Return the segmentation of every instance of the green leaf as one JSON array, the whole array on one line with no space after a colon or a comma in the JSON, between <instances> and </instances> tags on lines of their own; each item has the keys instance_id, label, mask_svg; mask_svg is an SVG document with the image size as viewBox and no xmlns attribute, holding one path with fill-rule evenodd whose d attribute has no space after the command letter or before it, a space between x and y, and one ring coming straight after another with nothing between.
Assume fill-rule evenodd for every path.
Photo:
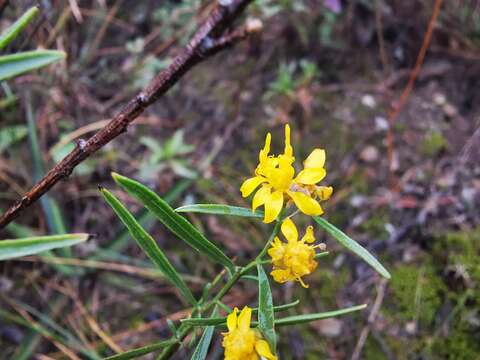
<instances>
[{"instance_id":1,"label":"green leaf","mask_svg":"<svg viewBox=\"0 0 480 360\"><path fill-rule=\"evenodd\" d=\"M225 266L233 272L234 266L232 262L217 246L212 243L189 222L183 217L176 213L170 205L162 199L154 192L142 184L136 181L112 172L112 177L123 189L136 198L164 224L169 230L196 250L205 254L212 260Z\"/></svg>"},{"instance_id":2,"label":"green leaf","mask_svg":"<svg viewBox=\"0 0 480 360\"><path fill-rule=\"evenodd\" d=\"M276 335L274 327L274 310L271 290L268 278L261 264L257 264L259 298L258 302L259 302L258 314L259 328L262 333L272 349L273 353L276 353Z\"/></svg>"},{"instance_id":3,"label":"green leaf","mask_svg":"<svg viewBox=\"0 0 480 360\"><path fill-rule=\"evenodd\" d=\"M118 354L102 359L105 360L124 360L133 359L162 349L179 341L173 338L172 340L168 340L162 341L147 345L146 346L134 349Z\"/></svg>"},{"instance_id":4,"label":"green leaf","mask_svg":"<svg viewBox=\"0 0 480 360\"><path fill-rule=\"evenodd\" d=\"M151 260L162 272L169 281L180 290L181 293L187 301L193 305L196 305L196 300L179 274L171 264L166 256L158 246L154 239L150 236L136 220L133 216L115 196L107 190L103 188L101 188L102 195L128 229L132 237Z\"/></svg>"},{"instance_id":5,"label":"green leaf","mask_svg":"<svg viewBox=\"0 0 480 360\"><path fill-rule=\"evenodd\" d=\"M65 53L61 51L51 50L37 50L33 51L21 52L15 54L0 56L0 81L14 77L24 73L50 64L66 57Z\"/></svg>"},{"instance_id":6,"label":"green leaf","mask_svg":"<svg viewBox=\"0 0 480 360\"><path fill-rule=\"evenodd\" d=\"M28 131L26 126L22 125L16 125L4 127L0 129L0 153L1 153L15 143L23 139L27 135Z\"/></svg>"},{"instance_id":7,"label":"green leaf","mask_svg":"<svg viewBox=\"0 0 480 360\"><path fill-rule=\"evenodd\" d=\"M381 275L385 278L390 279L391 275L378 260L363 247L339 229L330 223L322 217L315 216L313 217L316 222L339 242L345 247L354 253L365 261L377 271Z\"/></svg>"},{"instance_id":8,"label":"green leaf","mask_svg":"<svg viewBox=\"0 0 480 360\"><path fill-rule=\"evenodd\" d=\"M223 215L227 215L245 217L250 217L263 218L264 215L262 211L258 211L254 212L250 209L241 207L233 206L218 204L193 204L180 207L174 210L177 212L190 212L210 214Z\"/></svg>"},{"instance_id":9,"label":"green leaf","mask_svg":"<svg viewBox=\"0 0 480 360\"><path fill-rule=\"evenodd\" d=\"M217 326L226 324L226 317L211 317L209 318L194 318L182 319L180 320L182 324L196 326L206 326L213 325ZM286 310L291 308L299 304L301 302L297 299L296 301L289 303L276 306L273 307L274 312L278 312ZM252 313L258 313L258 308L252 308Z\"/></svg>"},{"instance_id":10,"label":"green leaf","mask_svg":"<svg viewBox=\"0 0 480 360\"><path fill-rule=\"evenodd\" d=\"M194 353L192 355L191 360L205 360L207 356L208 350L210 346L215 327L213 326L209 326L207 327L206 327L198 344L195 349ZM216 307L212 313L212 317L216 315Z\"/></svg>"},{"instance_id":11,"label":"green leaf","mask_svg":"<svg viewBox=\"0 0 480 360\"><path fill-rule=\"evenodd\" d=\"M28 10L14 23L5 31L0 35L0 50L4 48L12 41L16 38L19 33L29 24L34 17L38 14L39 10L37 7L32 7Z\"/></svg>"},{"instance_id":12,"label":"green leaf","mask_svg":"<svg viewBox=\"0 0 480 360\"><path fill-rule=\"evenodd\" d=\"M338 316L343 315L365 309L367 306L367 304L360 305L342 309L328 312L308 314L299 315L282 318L275 320L275 326L284 326L305 323L314 321Z\"/></svg>"},{"instance_id":13,"label":"green leaf","mask_svg":"<svg viewBox=\"0 0 480 360\"><path fill-rule=\"evenodd\" d=\"M89 235L84 233L79 233L77 234L70 234L36 237L31 237L20 239L11 239L0 241L0 260L3 260L15 258L23 256L35 254L49 250L59 248L70 246L86 241L89 237Z\"/></svg>"}]
</instances>

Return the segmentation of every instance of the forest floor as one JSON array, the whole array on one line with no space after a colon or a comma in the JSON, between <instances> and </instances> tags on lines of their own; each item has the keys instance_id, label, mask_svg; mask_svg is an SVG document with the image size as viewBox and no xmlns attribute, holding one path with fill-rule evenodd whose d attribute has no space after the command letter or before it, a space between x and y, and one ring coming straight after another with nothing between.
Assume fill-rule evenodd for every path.
<instances>
[{"instance_id":1,"label":"forest floor","mask_svg":"<svg viewBox=\"0 0 480 360\"><path fill-rule=\"evenodd\" d=\"M0 359L27 359L34 354L45 354L51 358L66 358L50 338L42 336L8 320L13 316L56 323L68 335L106 355L111 353L94 324L98 324L116 348L131 349L171 335L165 317L180 318L186 312L169 285L144 270L150 265L103 200L96 186L108 187L136 212L182 273L189 273L189 285L198 289L219 270L178 245L177 241L116 187L109 174L113 171L141 180L177 206L189 203L220 203L249 207L238 187L253 171L267 131L272 133L274 153L282 150L284 124L290 123L296 158L303 159L315 146L327 149L327 182L335 188L334 196L325 205L325 217L374 253L393 274L389 283L319 230L315 236L326 244L331 255L321 259L318 270L308 278L310 289L287 285L277 286L274 298L277 303L302 299L302 308L294 312L325 311L366 302L371 305L363 313L280 330L279 352L283 359L348 359L361 347L363 359L475 359L480 353L480 227L480 133L474 133L480 125L480 10L474 1L445 2L412 93L393 124L393 157L388 158L389 113L406 86L432 12L432 4L424 1L349 1L337 15L312 0L277 5L265 0L248 12L263 19L263 33L199 65L153 106L127 132L78 167L67 181L58 184L44 201L25 211L15 224L0 232L1 238L69 231L96 234L87 244L73 248L75 260L66 265L55 265L37 256L0 264ZM208 7L203 2L192 0L156 7L153 2L86 2L79 17L66 2L46 1L42 19L20 43L22 49L42 45L66 50L68 61L32 75L21 76L9 84L19 99L1 108L0 131L15 132L15 140L0 148L0 208L4 209L34 184L34 180L74 146L74 140L99 128L167 63L186 40ZM268 227L251 221L201 215L188 218L237 261L253 256L268 235ZM226 297L226 304L247 304L255 299L256 289L243 282ZM32 106L40 148L31 150L24 119ZM0 21L1 29L25 10L29 1L19 1L7 7ZM221 336L216 336L211 359L221 356ZM34 166L32 151L41 153L41 167ZM365 342L359 343L360 334L369 332ZM72 256L59 252L58 261ZM187 358L187 348L177 358ZM40 319L35 309L47 315Z\"/></svg>"}]
</instances>

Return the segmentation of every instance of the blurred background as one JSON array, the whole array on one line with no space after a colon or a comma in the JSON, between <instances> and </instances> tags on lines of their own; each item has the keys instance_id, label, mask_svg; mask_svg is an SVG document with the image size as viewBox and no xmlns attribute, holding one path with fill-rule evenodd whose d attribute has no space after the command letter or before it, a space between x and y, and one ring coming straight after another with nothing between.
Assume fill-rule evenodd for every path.
<instances>
[{"instance_id":1,"label":"blurred background","mask_svg":"<svg viewBox=\"0 0 480 360\"><path fill-rule=\"evenodd\" d=\"M283 151L283 124L290 123L296 159L303 160L315 146L327 149L327 181L335 189L333 198L325 203L325 217L375 254L393 275L387 284L369 267L316 228L316 238L326 243L331 255L321 259L317 271L306 279L311 288L307 290L297 285L274 285L274 303L302 300L295 312L327 311L365 302L371 304L364 312L280 330L281 359L474 359L480 357L480 238L479 218L480 188L480 91L480 2L473 0L444 0L423 63L408 101L392 116L418 56L436 1L364 0L257 0L247 11L247 16L262 19L264 31L192 69L178 84L137 119L128 131L77 167L68 181L62 182L0 233L0 238L71 232L95 233L94 239L49 258L31 257L0 263L0 359L84 359L94 352L104 356L147 344L172 335L165 318L178 319L186 315L187 304L182 304L174 289L158 275L98 193L98 184L110 189L135 212L196 292L220 270L184 246L112 183L111 170L142 181L175 206L196 202L250 206L239 192L240 183L253 172L266 132L272 132L274 154ZM42 13L4 52L43 48L65 50L67 60L0 84L0 208L4 210L75 146L75 141L90 136L170 62L211 8L212 1L191 0L137 1L78 0L4 1L0 1L0 26L3 30L31 6L39 3ZM257 221L189 214L189 219L240 264L255 255L268 236L269 227ZM254 304L257 289L242 281L226 298L226 304ZM222 358L221 338L217 332L209 359ZM179 352L177 359L188 358L188 347ZM393 141L389 146L389 127Z\"/></svg>"}]
</instances>

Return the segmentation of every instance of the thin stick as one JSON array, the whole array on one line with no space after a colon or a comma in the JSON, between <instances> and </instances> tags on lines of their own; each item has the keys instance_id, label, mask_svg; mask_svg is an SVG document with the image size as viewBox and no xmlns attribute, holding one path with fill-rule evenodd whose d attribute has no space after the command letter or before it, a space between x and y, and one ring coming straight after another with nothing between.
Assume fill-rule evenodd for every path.
<instances>
[{"instance_id":1,"label":"thin stick","mask_svg":"<svg viewBox=\"0 0 480 360\"><path fill-rule=\"evenodd\" d=\"M6 211L0 218L0 228L4 227L20 214L22 210L28 207L54 186L59 181L68 177L77 165L121 134L127 131L128 125L134 121L144 110L169 90L188 71L195 65L207 58L228 47L232 46L252 33L260 29L258 23L253 26L248 24L244 27L231 33L224 34L226 29L253 0L223 0L221 4L216 4L204 23L198 29L188 44L166 69L157 75L145 89L128 102L108 124L87 140L79 140L74 150L49 171L42 179L17 202Z\"/></svg>"},{"instance_id":2,"label":"thin stick","mask_svg":"<svg viewBox=\"0 0 480 360\"><path fill-rule=\"evenodd\" d=\"M390 182L393 188L394 182L392 165L393 163L393 126L401 110L409 98L415 82L423 64L425 56L429 46L436 21L439 15L442 3L442 0L435 0L433 11L429 21L425 35L423 39L422 46L418 54L415 65L411 72L407 84L403 90L398 102L391 109L388 114L389 125L387 133L387 155L389 166Z\"/></svg>"},{"instance_id":3,"label":"thin stick","mask_svg":"<svg viewBox=\"0 0 480 360\"><path fill-rule=\"evenodd\" d=\"M387 280L382 278L377 288L377 295L374 303L368 317L368 321L367 325L363 328L353 353L350 360L359 360L361 353L366 341L372 326L376 320L379 311L383 302L384 297L387 283Z\"/></svg>"}]
</instances>

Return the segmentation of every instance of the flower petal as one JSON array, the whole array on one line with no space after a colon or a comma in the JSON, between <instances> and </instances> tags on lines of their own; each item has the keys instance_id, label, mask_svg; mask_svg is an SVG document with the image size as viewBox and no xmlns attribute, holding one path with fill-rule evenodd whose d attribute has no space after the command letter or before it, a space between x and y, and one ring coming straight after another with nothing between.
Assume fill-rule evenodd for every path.
<instances>
[{"instance_id":1,"label":"flower petal","mask_svg":"<svg viewBox=\"0 0 480 360\"><path fill-rule=\"evenodd\" d=\"M293 200L300 211L307 215L315 216L316 215L320 215L324 213L320 205L316 200L305 194L301 192L288 191L287 193Z\"/></svg>"},{"instance_id":2,"label":"flower petal","mask_svg":"<svg viewBox=\"0 0 480 360\"><path fill-rule=\"evenodd\" d=\"M305 168L299 173L295 179L295 182L302 184L308 185L315 184L322 180L326 175L326 170L323 168Z\"/></svg>"},{"instance_id":3,"label":"flower petal","mask_svg":"<svg viewBox=\"0 0 480 360\"><path fill-rule=\"evenodd\" d=\"M255 344L255 349L256 351L260 356L269 360L277 360L277 356L273 355L271 351L268 343L264 340L257 340Z\"/></svg>"},{"instance_id":4,"label":"flower petal","mask_svg":"<svg viewBox=\"0 0 480 360\"><path fill-rule=\"evenodd\" d=\"M325 150L317 148L312 151L312 152L307 158L304 162L304 168L323 168L325 164L326 154Z\"/></svg>"},{"instance_id":5,"label":"flower petal","mask_svg":"<svg viewBox=\"0 0 480 360\"><path fill-rule=\"evenodd\" d=\"M245 180L241 186L240 190L242 194L243 197L247 197L262 183L266 181L267 180L262 177L255 176L246 180Z\"/></svg>"},{"instance_id":6,"label":"flower petal","mask_svg":"<svg viewBox=\"0 0 480 360\"><path fill-rule=\"evenodd\" d=\"M293 149L291 145L290 138L290 128L288 124L286 124L285 127L285 142L284 155L288 157L292 157L293 155Z\"/></svg>"},{"instance_id":7,"label":"flower petal","mask_svg":"<svg viewBox=\"0 0 480 360\"><path fill-rule=\"evenodd\" d=\"M282 222L281 227L281 231L287 240L292 243L298 241L298 232L296 227L294 223L290 218L287 218Z\"/></svg>"},{"instance_id":8,"label":"flower petal","mask_svg":"<svg viewBox=\"0 0 480 360\"><path fill-rule=\"evenodd\" d=\"M252 309L247 306L245 306L242 310L238 318L238 326L239 330L241 330L245 331L249 329L250 329L251 318L252 314Z\"/></svg>"},{"instance_id":9,"label":"flower petal","mask_svg":"<svg viewBox=\"0 0 480 360\"><path fill-rule=\"evenodd\" d=\"M270 274L276 282L281 283L286 283L284 282L295 280L295 278L288 269L273 269Z\"/></svg>"},{"instance_id":10,"label":"flower petal","mask_svg":"<svg viewBox=\"0 0 480 360\"><path fill-rule=\"evenodd\" d=\"M271 191L270 187L263 185L255 194L253 198L252 205L252 210L254 211L260 206L264 205L267 199L270 197Z\"/></svg>"},{"instance_id":11,"label":"flower petal","mask_svg":"<svg viewBox=\"0 0 480 360\"><path fill-rule=\"evenodd\" d=\"M302 241L309 243L311 243L315 242L315 236L314 238L313 228L312 226L308 226L306 230L306 232L304 236L302 237Z\"/></svg>"},{"instance_id":12,"label":"flower petal","mask_svg":"<svg viewBox=\"0 0 480 360\"><path fill-rule=\"evenodd\" d=\"M237 327L237 315L238 309L236 306L233 311L227 316L227 327L230 332L234 331Z\"/></svg>"},{"instance_id":13,"label":"flower petal","mask_svg":"<svg viewBox=\"0 0 480 360\"><path fill-rule=\"evenodd\" d=\"M272 193L271 193L268 199L266 199L265 204L265 210L264 223L269 223L275 220L278 216L282 209L283 205L283 192L281 191L276 191Z\"/></svg>"},{"instance_id":14,"label":"flower petal","mask_svg":"<svg viewBox=\"0 0 480 360\"><path fill-rule=\"evenodd\" d=\"M324 201L329 199L331 196L333 192L333 187L329 186L318 186L316 190L317 195L319 196L320 200Z\"/></svg>"},{"instance_id":15,"label":"flower petal","mask_svg":"<svg viewBox=\"0 0 480 360\"><path fill-rule=\"evenodd\" d=\"M269 151L270 153L271 138L271 134L269 133L268 132L266 136L264 148L260 151L259 156L259 162L261 163L265 161L268 157Z\"/></svg>"}]
</instances>

